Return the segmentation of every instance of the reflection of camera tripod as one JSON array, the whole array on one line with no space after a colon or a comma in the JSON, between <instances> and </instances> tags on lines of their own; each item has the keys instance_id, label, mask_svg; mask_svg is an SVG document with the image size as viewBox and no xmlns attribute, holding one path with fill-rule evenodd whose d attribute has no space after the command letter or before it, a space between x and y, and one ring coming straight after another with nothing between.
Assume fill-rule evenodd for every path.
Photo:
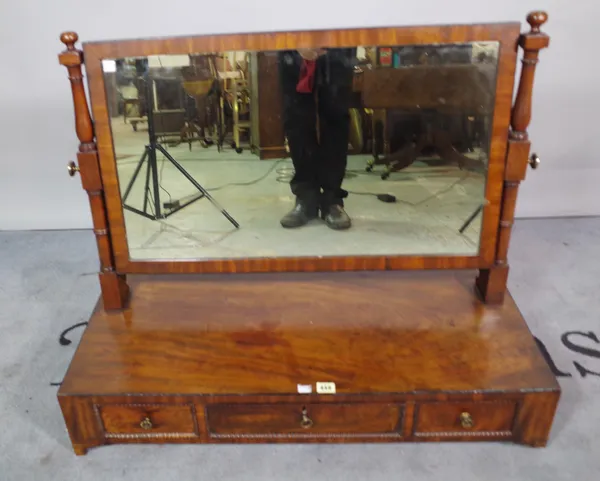
<instances>
[{"instance_id":1,"label":"reflection of camera tripod","mask_svg":"<svg viewBox=\"0 0 600 481\"><path fill-rule=\"evenodd\" d=\"M136 213L152 220L163 219L168 217L178 211L198 200L205 197L238 229L239 225L225 209L221 207L218 203L166 150L157 140L154 126L153 109L152 104L149 100L152 94L148 74L146 80L146 92L149 141L127 186L122 198L123 208ZM156 154L157 150L164 155L167 160L176 167L179 172L200 192L182 204L180 200L171 201L164 206L169 212L163 212L160 201L158 168ZM143 206L142 210L131 206L126 203L135 182L145 163L146 169ZM151 200L153 204L152 214L148 212L148 205ZM152 176L152 186L149 184Z\"/></svg>"},{"instance_id":2,"label":"reflection of camera tripod","mask_svg":"<svg viewBox=\"0 0 600 481\"><path fill-rule=\"evenodd\" d=\"M483 208L484 208L484 204L480 204L475 210L467 219L463 224L459 230L460 235L461 234L465 233L464 232L470 225L475 219L480 212L482 212Z\"/></svg>"}]
</instances>

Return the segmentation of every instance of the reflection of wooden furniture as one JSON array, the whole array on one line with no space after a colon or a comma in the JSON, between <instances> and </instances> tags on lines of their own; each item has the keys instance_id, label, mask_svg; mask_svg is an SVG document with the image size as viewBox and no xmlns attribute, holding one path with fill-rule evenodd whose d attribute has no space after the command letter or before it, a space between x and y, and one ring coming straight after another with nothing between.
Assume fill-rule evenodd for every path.
<instances>
[{"instance_id":1,"label":"reflection of wooden furniture","mask_svg":"<svg viewBox=\"0 0 600 481\"><path fill-rule=\"evenodd\" d=\"M481 164L458 152L454 147L449 133L437 124L441 114L463 116L482 116L489 115L493 108L493 86L486 75L481 71L478 65L424 65L396 69L384 68L364 71L362 82L362 99L366 107L376 109L393 109L418 113L422 123L421 135L416 140L398 151L374 160L373 164L385 164L388 170L381 177L386 178L390 171L400 170L413 163L424 148L432 144L442 158L461 167L475 167Z\"/></svg>"},{"instance_id":2,"label":"reflection of wooden furniture","mask_svg":"<svg viewBox=\"0 0 600 481\"><path fill-rule=\"evenodd\" d=\"M182 86L185 93L194 99L195 113L194 118L189 119L181 136L186 140L196 138L200 139L202 146L207 147L210 138L217 130L219 102L216 90L217 74L215 63L215 57L211 55L190 55L190 66L182 68Z\"/></svg>"},{"instance_id":3,"label":"reflection of wooden furniture","mask_svg":"<svg viewBox=\"0 0 600 481\"><path fill-rule=\"evenodd\" d=\"M155 132L160 142L174 137L179 138L181 137L181 133L185 126L185 109L171 109L167 110L153 111L154 125Z\"/></svg>"},{"instance_id":4,"label":"reflection of wooden furniture","mask_svg":"<svg viewBox=\"0 0 600 481\"><path fill-rule=\"evenodd\" d=\"M507 253L518 187L528 165L529 143L526 131L530 120L533 77L539 50L548 45L548 37L539 31L547 16L538 12L528 16L532 31L520 36L518 24L364 30L231 35L185 38L127 42L96 42L84 44L95 123L89 115L81 74L82 53L75 49L76 34L64 33L61 38L67 47L59 59L69 70L80 149L77 156L82 183L89 196L100 259L102 297L60 388L59 400L75 452L83 455L89 447L112 443L330 442L480 440L508 440L541 447L546 444L561 391L513 301L506 293ZM153 261L132 260L129 256L100 60L117 51L122 56L208 50L218 44L223 50L304 46L316 49L324 37L332 47L368 39L387 46L395 38L409 38L419 44L488 40L500 42L493 135L479 254L472 256L352 256ZM516 38L526 54L510 122ZM131 297L125 274L195 273L203 276L143 276L131 281ZM476 298L471 287L473 269L480 269L476 284L481 300ZM435 272L381 272L398 270L439 269Z\"/></svg>"},{"instance_id":5,"label":"reflection of wooden furniture","mask_svg":"<svg viewBox=\"0 0 600 481\"><path fill-rule=\"evenodd\" d=\"M123 99L123 117L124 123L127 123L128 113L129 106L130 107L136 107L138 110L138 116L139 114L139 103L140 105L139 99L135 98L137 99ZM137 114L136 116L133 117L137 117Z\"/></svg>"},{"instance_id":6,"label":"reflection of wooden furniture","mask_svg":"<svg viewBox=\"0 0 600 481\"><path fill-rule=\"evenodd\" d=\"M246 105L245 101L247 97L246 93L248 89L248 82L243 79L236 79L232 81L231 90L233 119L232 124L233 142L232 147L239 153L243 152L240 142L240 135L243 131L251 135L251 121L243 119L240 110ZM252 143L251 138L249 143Z\"/></svg>"},{"instance_id":7,"label":"reflection of wooden furniture","mask_svg":"<svg viewBox=\"0 0 600 481\"><path fill-rule=\"evenodd\" d=\"M251 118L251 129L252 147L259 155L260 159L282 158L287 156L282 118L282 97L278 71L278 56L273 52L255 52L250 55L250 72Z\"/></svg>"}]
</instances>

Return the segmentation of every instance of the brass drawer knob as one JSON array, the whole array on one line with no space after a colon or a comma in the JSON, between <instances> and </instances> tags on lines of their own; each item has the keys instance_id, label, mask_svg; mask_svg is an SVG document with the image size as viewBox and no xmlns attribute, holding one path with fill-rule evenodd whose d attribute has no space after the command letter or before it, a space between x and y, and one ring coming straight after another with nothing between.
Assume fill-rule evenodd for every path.
<instances>
[{"instance_id":1,"label":"brass drawer knob","mask_svg":"<svg viewBox=\"0 0 600 481\"><path fill-rule=\"evenodd\" d=\"M462 412L460 415L460 422L462 427L465 428L470 428L474 427L475 423L470 413L466 412Z\"/></svg>"},{"instance_id":2,"label":"brass drawer knob","mask_svg":"<svg viewBox=\"0 0 600 481\"><path fill-rule=\"evenodd\" d=\"M152 428L153 426L153 425L149 417L146 417L141 421L140 426L143 429L148 430Z\"/></svg>"},{"instance_id":3,"label":"brass drawer knob","mask_svg":"<svg viewBox=\"0 0 600 481\"><path fill-rule=\"evenodd\" d=\"M308 415L306 408L303 408L302 413L302 418L300 424L302 428L307 429L313 426L313 422Z\"/></svg>"},{"instance_id":4,"label":"brass drawer knob","mask_svg":"<svg viewBox=\"0 0 600 481\"><path fill-rule=\"evenodd\" d=\"M79 165L78 167L75 163L76 162L70 161L67 167L67 168L69 175L72 177L78 172L80 171Z\"/></svg>"},{"instance_id":5,"label":"brass drawer knob","mask_svg":"<svg viewBox=\"0 0 600 481\"><path fill-rule=\"evenodd\" d=\"M539 156L535 153L532 153L529 159L529 164L532 169L537 169L539 166L541 162L541 160Z\"/></svg>"}]
</instances>

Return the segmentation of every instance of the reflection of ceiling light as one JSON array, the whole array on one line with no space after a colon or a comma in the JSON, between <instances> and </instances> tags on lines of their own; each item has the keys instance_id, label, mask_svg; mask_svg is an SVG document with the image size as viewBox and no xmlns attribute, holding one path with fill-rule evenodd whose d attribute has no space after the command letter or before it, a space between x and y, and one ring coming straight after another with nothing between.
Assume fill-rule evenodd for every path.
<instances>
[{"instance_id":1,"label":"reflection of ceiling light","mask_svg":"<svg viewBox=\"0 0 600 481\"><path fill-rule=\"evenodd\" d=\"M190 60L188 55L162 55L158 56L148 56L148 64L150 68L171 67L184 67L190 65Z\"/></svg>"},{"instance_id":2,"label":"reflection of ceiling light","mask_svg":"<svg viewBox=\"0 0 600 481\"><path fill-rule=\"evenodd\" d=\"M116 72L116 61L114 60L102 60L102 68L103 72L107 73L112 72Z\"/></svg>"}]
</instances>

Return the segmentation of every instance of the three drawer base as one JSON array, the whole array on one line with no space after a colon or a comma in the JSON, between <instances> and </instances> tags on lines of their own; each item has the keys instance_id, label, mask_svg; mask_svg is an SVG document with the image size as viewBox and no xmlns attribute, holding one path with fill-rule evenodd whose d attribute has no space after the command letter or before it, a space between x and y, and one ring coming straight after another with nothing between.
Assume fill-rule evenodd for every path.
<instances>
[{"instance_id":1,"label":"three drawer base","mask_svg":"<svg viewBox=\"0 0 600 481\"><path fill-rule=\"evenodd\" d=\"M188 396L182 397L151 396L134 394L119 396L61 396L59 400L77 453L84 454L88 448L105 444L146 443L299 443L313 442L330 443L355 442L509 441L536 446L545 446L559 395L556 391L529 393L495 393L487 395L468 393L435 393L427 395L321 396L269 396L261 403L256 398Z\"/></svg>"},{"instance_id":2,"label":"three drawer base","mask_svg":"<svg viewBox=\"0 0 600 481\"><path fill-rule=\"evenodd\" d=\"M300 276L297 281L265 275L237 282L208 278L198 281L149 279L134 283L131 305L127 311L109 313L97 306L57 395L75 452L83 455L90 447L111 444L148 443L303 443L485 441L510 441L542 447L548 439L561 390L510 295L502 306L484 306L472 296L471 280L447 273L401 275L393 273ZM309 290L314 304L303 304L305 310L287 307ZM334 295L353 308L342 314L332 303ZM230 301L223 304L215 295L226 288ZM427 303L415 301L427 297Z\"/></svg>"}]
</instances>

